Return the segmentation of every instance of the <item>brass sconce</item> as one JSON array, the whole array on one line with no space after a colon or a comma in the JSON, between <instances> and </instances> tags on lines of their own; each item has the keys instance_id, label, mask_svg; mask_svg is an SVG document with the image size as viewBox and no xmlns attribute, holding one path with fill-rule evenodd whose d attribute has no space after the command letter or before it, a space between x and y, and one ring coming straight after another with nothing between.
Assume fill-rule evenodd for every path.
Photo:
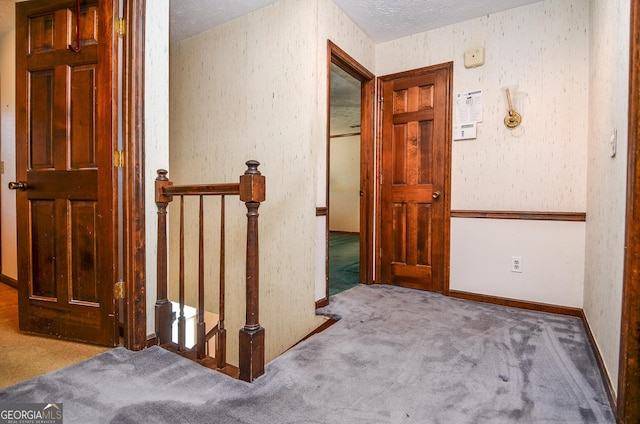
<instances>
[{"instance_id":1,"label":"brass sconce","mask_svg":"<svg viewBox=\"0 0 640 424\"><path fill-rule=\"evenodd\" d=\"M506 92L509 108L508 115L504 119L504 123L509 129L513 129L517 127L521 124L522 120L522 116L513 109L512 103L509 89L507 87Z\"/></svg>"}]
</instances>

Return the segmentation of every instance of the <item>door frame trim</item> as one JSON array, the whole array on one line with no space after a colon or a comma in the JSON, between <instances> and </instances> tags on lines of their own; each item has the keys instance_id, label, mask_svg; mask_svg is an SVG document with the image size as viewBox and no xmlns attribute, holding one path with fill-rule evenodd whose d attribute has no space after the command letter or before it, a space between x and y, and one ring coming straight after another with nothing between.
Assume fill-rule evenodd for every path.
<instances>
[{"instance_id":1,"label":"door frame trim","mask_svg":"<svg viewBox=\"0 0 640 424\"><path fill-rule=\"evenodd\" d=\"M630 11L630 53L628 131L627 180L625 234L625 245L620 349L616 414L619 423L628 424L640 421L640 281L638 277L640 269L640 102L640 2L632 0Z\"/></svg>"},{"instance_id":2,"label":"door frame trim","mask_svg":"<svg viewBox=\"0 0 640 424\"><path fill-rule=\"evenodd\" d=\"M145 200L145 139L144 124L145 32L146 0L125 0L126 32L124 46L124 64L123 111L124 145L126 162L124 170L124 244L124 271L126 290L124 305L124 346L131 350L142 350L147 346L146 321L146 261Z\"/></svg>"},{"instance_id":3,"label":"door frame trim","mask_svg":"<svg viewBox=\"0 0 640 424\"><path fill-rule=\"evenodd\" d=\"M443 248L443 277L442 294L449 295L450 279L450 234L451 212L451 178L452 144L452 115L454 62L443 63L382 76L377 78L377 105L382 106L383 83L394 79L415 77L426 71L433 72L443 70L447 70L447 85L446 89L447 103L445 114L445 126L444 171L444 194L441 198L444 204L443 229L444 233ZM380 232L381 224L381 197L376 198L376 212L377 216L376 223L377 232L376 241L376 280L381 282L381 242ZM377 119L376 152L378 160L376 167L376 181L380 183L382 176L382 164L380 160L382 152L382 125L383 113L377 113Z\"/></svg>"},{"instance_id":4,"label":"door frame trim","mask_svg":"<svg viewBox=\"0 0 640 424\"><path fill-rule=\"evenodd\" d=\"M326 143L326 203L327 207L325 237L326 244L325 259L326 297L316 302L316 306L328 304L329 294L329 247L328 243L329 231L329 216L330 212L329 197L330 124L331 88L331 63L335 64L362 83L361 90L360 178L360 185L362 193L360 204L360 283L374 284L374 264L375 180L375 139L374 135L375 97L375 75L363 66L352 57L330 40L327 40L327 68Z\"/></svg>"}]
</instances>

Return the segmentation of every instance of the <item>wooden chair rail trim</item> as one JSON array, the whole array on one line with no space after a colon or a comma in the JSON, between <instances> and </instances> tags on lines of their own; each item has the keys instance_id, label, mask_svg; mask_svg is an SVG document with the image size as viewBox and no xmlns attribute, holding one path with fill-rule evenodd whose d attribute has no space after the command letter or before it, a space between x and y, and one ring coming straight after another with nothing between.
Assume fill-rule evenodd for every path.
<instances>
[{"instance_id":1,"label":"wooden chair rail trim","mask_svg":"<svg viewBox=\"0 0 640 424\"><path fill-rule=\"evenodd\" d=\"M528 211L499 211L477 210L452 210L449 215L453 218L469 218L492 219L510 219L531 220L554 221L586 222L586 213L582 212L550 212Z\"/></svg>"}]
</instances>

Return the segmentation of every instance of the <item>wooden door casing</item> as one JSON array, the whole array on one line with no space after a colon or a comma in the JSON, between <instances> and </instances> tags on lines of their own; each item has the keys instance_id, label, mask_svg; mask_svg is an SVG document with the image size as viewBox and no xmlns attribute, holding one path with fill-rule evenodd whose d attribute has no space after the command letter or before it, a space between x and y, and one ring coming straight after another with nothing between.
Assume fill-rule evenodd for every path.
<instances>
[{"instance_id":1,"label":"wooden door casing","mask_svg":"<svg viewBox=\"0 0 640 424\"><path fill-rule=\"evenodd\" d=\"M74 52L68 46L76 46L75 2L66 0L37 0L16 4L16 149L16 178L27 183L27 191L17 192L19 315L21 330L112 346L117 344L118 337L113 285L116 279L116 190L116 177L112 166L115 112L113 19L115 6L113 0L95 0L83 3L80 15L80 52Z\"/></svg>"},{"instance_id":2,"label":"wooden door casing","mask_svg":"<svg viewBox=\"0 0 640 424\"><path fill-rule=\"evenodd\" d=\"M381 130L380 282L425 290L444 292L448 290L450 151L451 78L452 63L381 77L382 108Z\"/></svg>"}]
</instances>

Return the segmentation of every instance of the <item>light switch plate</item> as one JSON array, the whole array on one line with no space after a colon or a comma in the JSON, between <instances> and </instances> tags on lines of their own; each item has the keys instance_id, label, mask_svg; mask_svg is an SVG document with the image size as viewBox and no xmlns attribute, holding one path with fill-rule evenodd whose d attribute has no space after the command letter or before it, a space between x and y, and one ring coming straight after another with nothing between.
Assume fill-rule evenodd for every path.
<instances>
[{"instance_id":1,"label":"light switch plate","mask_svg":"<svg viewBox=\"0 0 640 424\"><path fill-rule=\"evenodd\" d=\"M478 67L483 65L485 60L485 52L483 47L477 47L468 49L464 53L464 64L466 68L471 68Z\"/></svg>"},{"instance_id":2,"label":"light switch plate","mask_svg":"<svg viewBox=\"0 0 640 424\"><path fill-rule=\"evenodd\" d=\"M614 129L611 134L610 139L610 145L611 149L610 153L610 157L613 158L616 156L617 150L617 129Z\"/></svg>"}]
</instances>

